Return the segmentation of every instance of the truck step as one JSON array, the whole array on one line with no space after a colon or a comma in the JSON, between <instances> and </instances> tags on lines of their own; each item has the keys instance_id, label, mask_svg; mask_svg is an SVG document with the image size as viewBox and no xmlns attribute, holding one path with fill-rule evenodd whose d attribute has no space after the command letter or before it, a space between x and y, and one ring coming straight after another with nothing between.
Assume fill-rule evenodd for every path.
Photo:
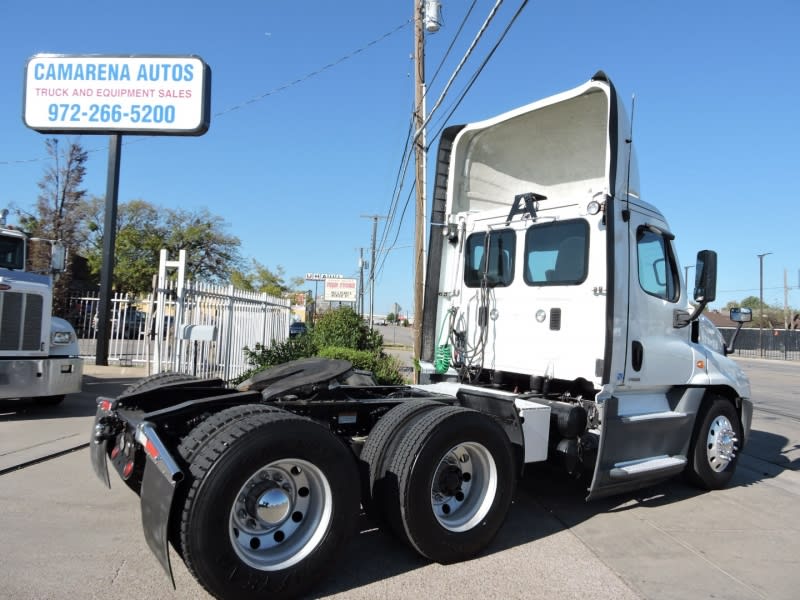
<instances>
[{"instance_id":1,"label":"truck step","mask_svg":"<svg viewBox=\"0 0 800 600\"><path fill-rule=\"evenodd\" d=\"M685 456L658 456L646 460L627 463L620 463L614 466L610 471L610 475L612 479L637 478L645 475L649 476L652 475L665 476L678 473L685 467L687 460Z\"/></svg>"},{"instance_id":2,"label":"truck step","mask_svg":"<svg viewBox=\"0 0 800 600\"><path fill-rule=\"evenodd\" d=\"M637 414L622 416L619 419L624 423L633 423L645 421L664 420L674 419L678 420L687 418L687 414L682 412L664 411L662 412Z\"/></svg>"}]
</instances>

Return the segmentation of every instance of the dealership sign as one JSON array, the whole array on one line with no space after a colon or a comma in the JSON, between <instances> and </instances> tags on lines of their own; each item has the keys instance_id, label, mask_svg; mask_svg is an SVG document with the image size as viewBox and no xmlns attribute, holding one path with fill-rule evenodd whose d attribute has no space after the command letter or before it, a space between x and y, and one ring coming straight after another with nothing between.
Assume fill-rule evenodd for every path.
<instances>
[{"instance_id":1,"label":"dealership sign","mask_svg":"<svg viewBox=\"0 0 800 600\"><path fill-rule=\"evenodd\" d=\"M210 68L197 56L50 55L39 54L29 59L26 66L23 111L23 121L29 127L40 132L113 133L127 133L139 135L201 135L207 131L210 123Z\"/></svg>"},{"instance_id":2,"label":"dealership sign","mask_svg":"<svg viewBox=\"0 0 800 600\"><path fill-rule=\"evenodd\" d=\"M356 279L348 279L341 278L337 279L325 279L324 299L330 302L334 301L345 302L356 302L357 294L357 283Z\"/></svg>"}]
</instances>

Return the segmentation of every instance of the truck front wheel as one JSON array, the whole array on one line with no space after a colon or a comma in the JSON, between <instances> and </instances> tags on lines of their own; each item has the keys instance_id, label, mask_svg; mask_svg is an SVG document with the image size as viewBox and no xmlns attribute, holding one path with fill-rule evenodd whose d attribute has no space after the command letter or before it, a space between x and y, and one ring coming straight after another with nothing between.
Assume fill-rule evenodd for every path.
<instances>
[{"instance_id":1,"label":"truck front wheel","mask_svg":"<svg viewBox=\"0 0 800 600\"><path fill-rule=\"evenodd\" d=\"M218 598L275 598L294 597L312 585L342 552L342 546L354 532L359 510L358 475L354 459L349 449L325 428L313 421L283 411L256 415L232 423L209 440L190 464L193 480L185 501L181 521L181 544L186 564L204 587Z\"/></svg>"},{"instance_id":2,"label":"truck front wheel","mask_svg":"<svg viewBox=\"0 0 800 600\"><path fill-rule=\"evenodd\" d=\"M473 556L490 543L504 521L511 503L515 486L514 461L509 441L502 428L489 417L475 410L447 406L429 411L411 424L403 433L387 471L386 481L395 483L396 489L383 500L387 517L395 532L422 555L440 563L458 562Z\"/></svg>"},{"instance_id":3,"label":"truck front wheel","mask_svg":"<svg viewBox=\"0 0 800 600\"><path fill-rule=\"evenodd\" d=\"M689 463L685 474L689 482L703 489L721 489L728 484L734 473L742 437L740 421L732 402L717 396L708 399L698 415L698 424L689 451Z\"/></svg>"}]
</instances>

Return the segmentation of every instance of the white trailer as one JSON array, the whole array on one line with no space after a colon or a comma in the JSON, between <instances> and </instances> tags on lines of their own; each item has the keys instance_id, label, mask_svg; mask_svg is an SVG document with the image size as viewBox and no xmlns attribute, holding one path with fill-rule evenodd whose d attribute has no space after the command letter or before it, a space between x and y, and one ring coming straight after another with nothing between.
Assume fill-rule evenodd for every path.
<instances>
[{"instance_id":1,"label":"white trailer","mask_svg":"<svg viewBox=\"0 0 800 600\"><path fill-rule=\"evenodd\" d=\"M517 479L527 465L548 460L585 479L588 499L621 492L684 473L691 482L710 490L727 484L749 432L752 413L749 383L716 330L700 313L716 292L716 254L700 250L692 298L680 272L673 236L662 213L641 199L628 119L609 79L601 72L579 87L485 121L444 130L439 150L422 323L421 385L383 387L345 361L306 359L271 368L233 389L221 380L201 380L184 374L159 374L137 383L118 398L99 398L91 449L93 467L102 481L109 485L108 462L139 496L146 541L170 577L170 543L203 587L219 598L288 598L304 593L328 570L357 524L360 508L426 559L446 563L467 559L488 546L509 512ZM750 314L740 309L731 318L747 321Z\"/></svg>"},{"instance_id":2,"label":"white trailer","mask_svg":"<svg viewBox=\"0 0 800 600\"><path fill-rule=\"evenodd\" d=\"M42 404L59 404L66 394L80 392L83 364L79 356L78 343L74 328L65 320L51 315L52 303L52 276L26 271L30 238L22 231L6 227L4 221L0 227L0 399L32 398ZM52 255L51 267L63 268L63 246L47 242Z\"/></svg>"}]
</instances>

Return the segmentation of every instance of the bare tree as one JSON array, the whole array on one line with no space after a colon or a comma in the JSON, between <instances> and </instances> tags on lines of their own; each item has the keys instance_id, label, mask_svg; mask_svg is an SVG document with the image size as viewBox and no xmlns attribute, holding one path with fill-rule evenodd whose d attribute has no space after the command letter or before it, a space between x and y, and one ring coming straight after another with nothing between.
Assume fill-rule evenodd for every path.
<instances>
[{"instance_id":1,"label":"bare tree","mask_svg":"<svg viewBox=\"0 0 800 600\"><path fill-rule=\"evenodd\" d=\"M47 152L51 161L45 169L44 175L38 184L39 192L34 213L17 209L21 225L32 236L61 241L68 248L66 271L57 278L54 287L54 313L63 315L67 308L68 297L71 280L71 268L72 258L85 240L85 228L82 227L85 215L85 202L86 190L82 188L87 166L88 154L78 142L69 140L60 148L58 138L48 138L45 142ZM47 270L48 264L42 264L46 259L40 255L34 255L32 268L41 271Z\"/></svg>"}]
</instances>

